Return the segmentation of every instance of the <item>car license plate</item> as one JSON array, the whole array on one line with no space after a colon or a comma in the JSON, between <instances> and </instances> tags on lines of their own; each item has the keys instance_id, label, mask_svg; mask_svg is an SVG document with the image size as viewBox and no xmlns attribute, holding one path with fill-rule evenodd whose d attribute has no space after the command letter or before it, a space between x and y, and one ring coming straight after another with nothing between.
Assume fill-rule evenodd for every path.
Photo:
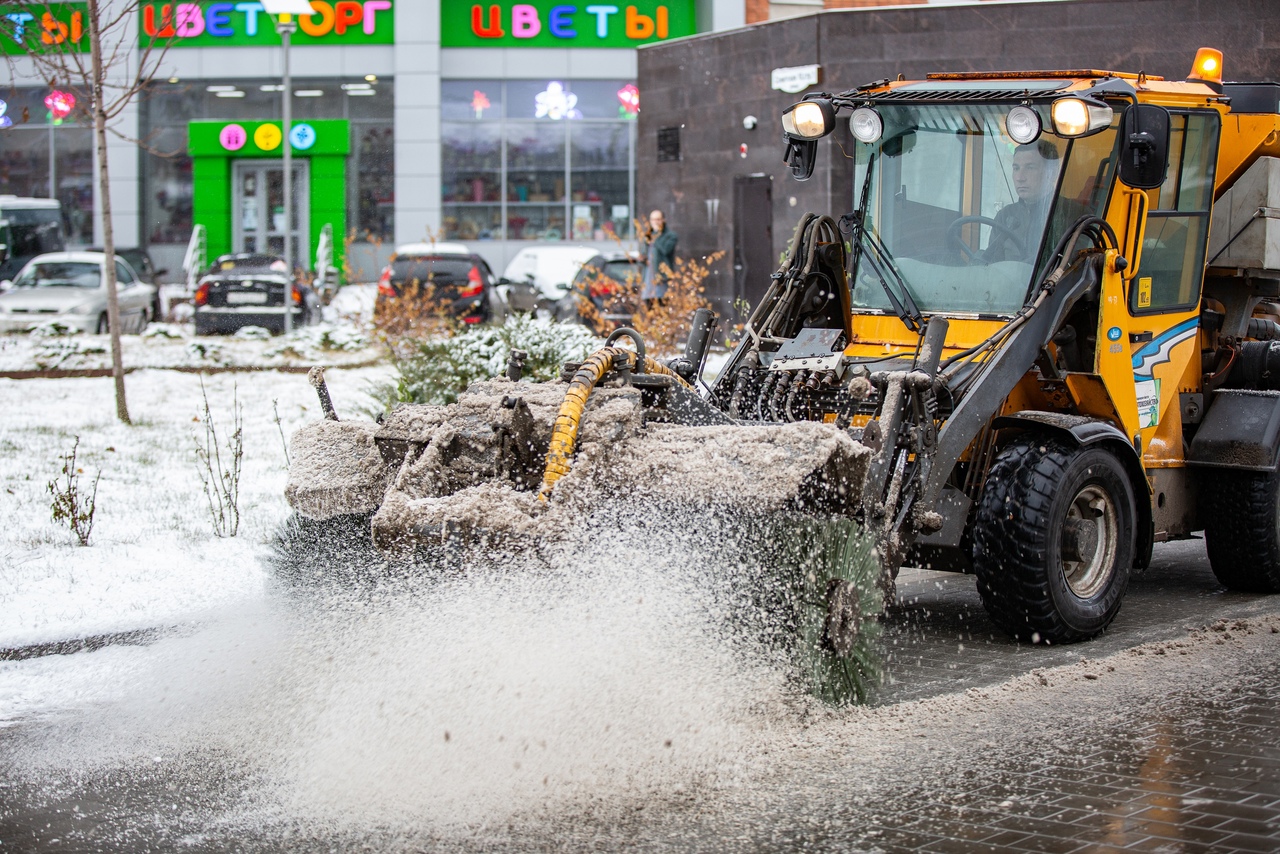
<instances>
[{"instance_id":1,"label":"car license plate","mask_svg":"<svg viewBox=\"0 0 1280 854\"><path fill-rule=\"evenodd\" d=\"M266 304L268 296L266 293L253 291L242 291L240 292L231 292L226 295L226 301L229 305Z\"/></svg>"}]
</instances>

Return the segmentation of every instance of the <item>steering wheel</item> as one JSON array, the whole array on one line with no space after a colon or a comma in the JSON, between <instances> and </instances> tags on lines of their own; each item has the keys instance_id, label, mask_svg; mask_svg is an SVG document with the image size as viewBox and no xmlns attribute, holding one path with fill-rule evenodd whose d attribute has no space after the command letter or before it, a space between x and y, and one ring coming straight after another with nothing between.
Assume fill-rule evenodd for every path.
<instances>
[{"instance_id":1,"label":"steering wheel","mask_svg":"<svg viewBox=\"0 0 1280 854\"><path fill-rule=\"evenodd\" d=\"M946 238L949 247L959 249L969 262L978 261L986 262L978 251L974 250L960 238L960 232L963 226L970 224L989 225L993 231L990 247L995 244L995 238L999 236L1012 245L1018 256L1026 255L1026 250L1020 237L1009 228L992 218L981 216L963 216L954 220L947 229Z\"/></svg>"}]
</instances>

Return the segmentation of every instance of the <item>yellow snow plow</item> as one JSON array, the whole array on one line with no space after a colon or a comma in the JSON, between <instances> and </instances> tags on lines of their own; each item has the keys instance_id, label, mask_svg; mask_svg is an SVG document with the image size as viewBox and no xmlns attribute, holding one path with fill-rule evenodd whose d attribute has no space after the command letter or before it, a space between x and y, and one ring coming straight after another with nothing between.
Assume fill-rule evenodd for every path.
<instances>
[{"instance_id":1,"label":"yellow snow plow","mask_svg":"<svg viewBox=\"0 0 1280 854\"><path fill-rule=\"evenodd\" d=\"M326 419L295 435L287 498L307 520L363 519L377 548L390 555L457 535L553 537L598 514L637 505L739 520L743 531L769 530L781 518L823 557L780 569L780 583L798 591L806 642L841 669L871 626L904 563L973 572L992 620L1018 639L1049 644L1084 640L1104 630L1117 614L1132 568L1146 565L1153 543L1205 531L1213 570L1232 589L1280 591L1280 212L1280 83L1223 84L1220 53L1203 49L1184 82L1101 70L943 74L807 96L783 112L787 164L800 181L811 176L820 139L834 133L852 155L851 210L838 217L805 213L764 298L751 312L742 341L709 385L701 377L716 319L698 315L683 357L663 363L648 356L638 335L622 329L599 351L552 383L522 383L517 352L506 377L475 384L451 406L401 406L378 423ZM743 535L742 548L768 548L769 537Z\"/></svg>"}]
</instances>

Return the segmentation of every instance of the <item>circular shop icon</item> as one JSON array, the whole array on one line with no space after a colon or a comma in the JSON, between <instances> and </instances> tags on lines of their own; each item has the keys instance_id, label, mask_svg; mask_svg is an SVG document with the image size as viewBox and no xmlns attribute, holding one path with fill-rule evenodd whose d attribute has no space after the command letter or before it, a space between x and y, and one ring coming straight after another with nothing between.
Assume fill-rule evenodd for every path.
<instances>
[{"instance_id":1,"label":"circular shop icon","mask_svg":"<svg viewBox=\"0 0 1280 854\"><path fill-rule=\"evenodd\" d=\"M293 148L299 150L306 150L310 148L315 144L317 137L316 130L309 124L303 123L293 125L289 135L290 142Z\"/></svg>"},{"instance_id":2,"label":"circular shop icon","mask_svg":"<svg viewBox=\"0 0 1280 854\"><path fill-rule=\"evenodd\" d=\"M1112 341L1118 341L1122 336L1122 330L1118 327L1112 327L1108 330L1107 335L1108 339Z\"/></svg>"},{"instance_id":3,"label":"circular shop icon","mask_svg":"<svg viewBox=\"0 0 1280 854\"><path fill-rule=\"evenodd\" d=\"M219 134L219 141L222 147L228 151L237 151L244 147L248 139L248 135L245 129L242 125L233 123L227 125L222 128Z\"/></svg>"},{"instance_id":4,"label":"circular shop icon","mask_svg":"<svg viewBox=\"0 0 1280 854\"><path fill-rule=\"evenodd\" d=\"M255 145L260 149L264 151L271 151L277 148L280 144L282 140L282 132L280 128L273 124L262 124L255 131L253 137Z\"/></svg>"}]
</instances>

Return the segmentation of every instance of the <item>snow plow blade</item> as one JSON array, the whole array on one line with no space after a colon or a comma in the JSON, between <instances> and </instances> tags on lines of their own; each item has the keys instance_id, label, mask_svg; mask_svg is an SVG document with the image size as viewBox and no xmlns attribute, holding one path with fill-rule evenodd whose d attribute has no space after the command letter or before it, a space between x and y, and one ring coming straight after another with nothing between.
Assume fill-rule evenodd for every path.
<instances>
[{"instance_id":1,"label":"snow plow blade","mask_svg":"<svg viewBox=\"0 0 1280 854\"><path fill-rule=\"evenodd\" d=\"M596 389L584 406L569 471L544 489L550 451L568 383L530 384L496 380L475 384L450 406L407 405L397 408L381 423L326 420L305 427L293 436L287 498L294 510L311 519L321 520L347 515L372 514L373 543L393 552L460 533L552 537L611 499L636 499L661 508L689 508L752 516L792 510L851 517L862 492L870 451L834 425L811 422L745 425L705 416L701 424L668 423L672 409L647 406L652 389L629 386Z\"/></svg>"}]
</instances>

